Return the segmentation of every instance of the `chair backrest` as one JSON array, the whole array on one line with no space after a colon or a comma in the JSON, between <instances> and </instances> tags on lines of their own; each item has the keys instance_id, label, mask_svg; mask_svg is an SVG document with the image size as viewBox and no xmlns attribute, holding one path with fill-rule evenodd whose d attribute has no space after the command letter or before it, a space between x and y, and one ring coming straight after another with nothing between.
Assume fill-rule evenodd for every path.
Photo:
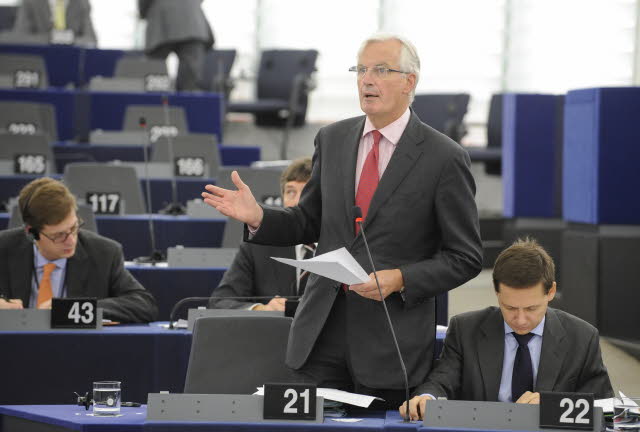
<instances>
[{"instance_id":1,"label":"chair backrest","mask_svg":"<svg viewBox=\"0 0 640 432\"><path fill-rule=\"evenodd\" d=\"M266 50L262 52L257 81L257 99L277 99L289 101L296 81L300 76L309 77L314 71L318 54L318 50ZM306 115L308 98L306 92L300 92L297 104L297 110L293 124L297 126L304 124ZM256 124L266 126L273 125L282 126L283 120L275 115L256 115Z\"/></svg>"},{"instance_id":2,"label":"chair backrest","mask_svg":"<svg viewBox=\"0 0 640 432\"><path fill-rule=\"evenodd\" d=\"M219 172L221 159L215 135L209 134L187 134L177 136L172 138L174 158L202 158L208 167L208 173L204 173L204 177L217 178ZM167 137L160 137L153 145L152 162L170 162L173 166L173 161L170 160L170 154L169 141Z\"/></svg>"},{"instance_id":3,"label":"chair backrest","mask_svg":"<svg viewBox=\"0 0 640 432\"><path fill-rule=\"evenodd\" d=\"M50 141L56 141L58 138L57 126L55 114L55 106L51 104L47 103L12 101L0 101L0 131L4 131L15 134L29 134L40 133L49 136Z\"/></svg>"},{"instance_id":4,"label":"chair backrest","mask_svg":"<svg viewBox=\"0 0 640 432\"><path fill-rule=\"evenodd\" d=\"M5 167L11 166L11 172L15 164L21 165L15 174L49 174L55 171L55 161L52 149L49 144L49 137L38 133L30 135L17 135L4 132L0 132L0 160L7 162L2 169L4 172ZM13 173L3 172L2 175L13 174Z\"/></svg>"},{"instance_id":5,"label":"chair backrest","mask_svg":"<svg viewBox=\"0 0 640 432\"><path fill-rule=\"evenodd\" d=\"M91 206L84 204L78 204L78 208L77 213L78 217L84 221L83 229L97 233L98 231L95 216L91 207ZM10 216L8 228L10 229L22 226L24 224L19 207L15 201L14 203L9 205L9 212Z\"/></svg>"},{"instance_id":6,"label":"chair backrest","mask_svg":"<svg viewBox=\"0 0 640 432\"><path fill-rule=\"evenodd\" d=\"M0 6L0 31L10 30L13 29L18 7L16 6Z\"/></svg>"},{"instance_id":7,"label":"chair backrest","mask_svg":"<svg viewBox=\"0 0 640 432\"><path fill-rule=\"evenodd\" d=\"M230 74L236 55L236 50L231 49L229 50L209 50L206 54L203 63L203 75L202 84L203 90L217 92L225 94L226 101L228 98L228 91L229 89L228 82Z\"/></svg>"},{"instance_id":8,"label":"chair backrest","mask_svg":"<svg viewBox=\"0 0 640 432\"><path fill-rule=\"evenodd\" d=\"M159 138L168 134L175 136L189 133L189 129L185 111L183 107L175 106L166 107L159 105L129 105L126 109L124 119L123 130L140 130L140 118L144 117L146 121L146 129L148 130L151 142L155 142ZM165 110L168 110L168 123L165 117Z\"/></svg>"},{"instance_id":9,"label":"chair backrest","mask_svg":"<svg viewBox=\"0 0 640 432\"><path fill-rule=\"evenodd\" d=\"M464 93L458 94L417 94L412 104L413 110L423 122L453 139L458 142L465 134L463 122L471 95Z\"/></svg>"},{"instance_id":10,"label":"chair backrest","mask_svg":"<svg viewBox=\"0 0 640 432\"><path fill-rule=\"evenodd\" d=\"M146 208L143 200L142 189L134 167L128 166L118 166L95 163L73 163L65 165L64 176L64 181L72 192L76 195L79 201L92 205L94 212L105 212L105 206L111 203L111 198L102 202L87 202L90 194L119 194L121 214L139 214L146 213Z\"/></svg>"},{"instance_id":11,"label":"chair backrest","mask_svg":"<svg viewBox=\"0 0 640 432\"><path fill-rule=\"evenodd\" d=\"M244 183L250 187L254 196L258 202L273 205L281 205L280 177L283 171L283 167L270 168L232 167L221 167L217 179L216 184L222 188L235 190L236 188L232 182L230 177L233 170L237 171ZM236 248L240 245L243 235L243 224L233 219L229 218L226 223L222 243L222 247L229 248Z\"/></svg>"},{"instance_id":12,"label":"chair backrest","mask_svg":"<svg viewBox=\"0 0 640 432\"><path fill-rule=\"evenodd\" d=\"M48 74L44 60L40 55L2 53L0 56L0 75L10 79L13 85L9 87L18 88L30 88L43 89L49 86ZM6 86L7 81L2 79Z\"/></svg>"},{"instance_id":13,"label":"chair backrest","mask_svg":"<svg viewBox=\"0 0 640 432\"><path fill-rule=\"evenodd\" d=\"M267 316L236 317L203 317L195 321L193 336L184 392L195 394L253 394L259 386L267 382L294 382L294 373L284 364L291 318Z\"/></svg>"},{"instance_id":14,"label":"chair backrest","mask_svg":"<svg viewBox=\"0 0 640 432\"><path fill-rule=\"evenodd\" d=\"M115 68L114 77L143 78L150 74L155 75L168 75L166 63L164 60L154 59L142 56L131 56L125 55L118 60Z\"/></svg>"},{"instance_id":15,"label":"chair backrest","mask_svg":"<svg viewBox=\"0 0 640 432\"><path fill-rule=\"evenodd\" d=\"M487 147L491 148L502 149L502 123L503 101L503 94L498 93L492 95L490 102L487 124ZM501 161L495 162L485 163L485 173L492 175L501 175L502 167Z\"/></svg>"}]
</instances>

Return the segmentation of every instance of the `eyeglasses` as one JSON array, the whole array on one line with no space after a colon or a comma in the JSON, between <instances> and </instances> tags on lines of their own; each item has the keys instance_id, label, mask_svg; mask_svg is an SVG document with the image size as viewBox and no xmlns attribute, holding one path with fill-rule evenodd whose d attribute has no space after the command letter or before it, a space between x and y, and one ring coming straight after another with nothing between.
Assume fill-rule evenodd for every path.
<instances>
[{"instance_id":1,"label":"eyeglasses","mask_svg":"<svg viewBox=\"0 0 640 432\"><path fill-rule=\"evenodd\" d=\"M67 240L69 236L77 234L79 229L84 225L84 221L80 219L72 226L70 230L66 232L59 232L54 234L48 235L43 232L39 232L54 243L63 243Z\"/></svg>"},{"instance_id":2,"label":"eyeglasses","mask_svg":"<svg viewBox=\"0 0 640 432\"><path fill-rule=\"evenodd\" d=\"M372 67L360 66L353 66L349 68L349 72L357 72L358 77L362 78L369 70L375 77L384 79L388 76L390 72L408 74L409 72L394 69L384 66L376 66Z\"/></svg>"}]
</instances>

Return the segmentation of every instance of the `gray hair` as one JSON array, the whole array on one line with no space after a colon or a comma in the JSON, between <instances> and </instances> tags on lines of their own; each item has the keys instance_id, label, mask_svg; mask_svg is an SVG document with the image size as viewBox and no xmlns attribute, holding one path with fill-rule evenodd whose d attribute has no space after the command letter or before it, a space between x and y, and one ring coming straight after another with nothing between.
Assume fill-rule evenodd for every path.
<instances>
[{"instance_id":1,"label":"gray hair","mask_svg":"<svg viewBox=\"0 0 640 432\"><path fill-rule=\"evenodd\" d=\"M410 100L410 104L413 100L415 95L415 89L419 80L420 74L420 60L415 46L407 39L400 35L388 33L377 33L364 40L358 51L357 60L358 61L364 49L372 42L384 42L390 40L396 40L400 42L402 47L400 54L400 69L408 73L415 74L416 78L414 87L409 96Z\"/></svg>"}]
</instances>

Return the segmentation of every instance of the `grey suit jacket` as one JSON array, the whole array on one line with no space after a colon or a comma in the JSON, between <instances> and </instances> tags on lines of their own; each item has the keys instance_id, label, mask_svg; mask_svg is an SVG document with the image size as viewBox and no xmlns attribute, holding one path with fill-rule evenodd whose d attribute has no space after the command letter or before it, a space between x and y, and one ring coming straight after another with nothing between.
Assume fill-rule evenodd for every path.
<instances>
[{"instance_id":1,"label":"grey suit jacket","mask_svg":"<svg viewBox=\"0 0 640 432\"><path fill-rule=\"evenodd\" d=\"M404 300L398 292L388 296L387 303L408 372L410 387L422 383L431 368L435 335L435 296L457 287L476 275L481 270L482 252L477 211L474 199L475 185L470 170L469 155L458 144L421 122L412 112L411 117L373 196L364 227L377 270L400 268L405 284ZM355 201L355 173L358 147L366 117L361 116L332 124L320 130L316 136L312 175L304 189L298 207L283 209L265 207L263 223L251 241L264 244L287 245L318 242L317 255L345 246L368 273L372 271L361 235L356 236L352 209ZM359 383L372 388L403 389L403 379L381 303L349 292L347 296L347 341L354 377ZM297 369L305 363L330 312L340 283L315 275L311 275L291 328L287 356L288 365Z\"/></svg>"},{"instance_id":2,"label":"grey suit jacket","mask_svg":"<svg viewBox=\"0 0 640 432\"><path fill-rule=\"evenodd\" d=\"M226 309L245 308L257 303L268 303L268 300L217 300L216 297L239 296L243 297L258 296L296 296L296 269L288 265L275 261L269 257L295 258L295 247L280 247L259 245L243 242L234 260L216 289L212 293L211 307Z\"/></svg>"},{"instance_id":3,"label":"grey suit jacket","mask_svg":"<svg viewBox=\"0 0 640 432\"><path fill-rule=\"evenodd\" d=\"M121 246L116 242L88 231L80 230L75 254L67 262L65 277L66 292L68 297L98 297L98 307L104 308L104 318L127 323L153 321L157 316L158 312L155 300L125 268ZM34 263L33 243L27 237L22 227L0 232L0 293L8 297L21 299L25 307L29 304L32 283Z\"/></svg>"},{"instance_id":4,"label":"grey suit jacket","mask_svg":"<svg viewBox=\"0 0 640 432\"><path fill-rule=\"evenodd\" d=\"M138 0L140 17L147 20L146 35L146 52L149 53L163 45L192 40L202 41L209 48L214 44L214 38L211 28L201 8L201 0Z\"/></svg>"},{"instance_id":5,"label":"grey suit jacket","mask_svg":"<svg viewBox=\"0 0 640 432\"><path fill-rule=\"evenodd\" d=\"M44 34L49 33L52 29L52 14L48 0L23 0L21 5L18 10L13 31L17 33L26 34ZM74 32L75 40L77 44L88 46L96 46L96 37L91 18L91 7L88 0L68 0L66 12L66 27Z\"/></svg>"},{"instance_id":6,"label":"grey suit jacket","mask_svg":"<svg viewBox=\"0 0 640 432\"><path fill-rule=\"evenodd\" d=\"M490 307L485 309L458 315L451 319L442 353L426 382L414 391L415 394L430 394L460 400L498 401L504 351L504 322L499 307ZM565 312L549 308L546 315L537 379L534 387L534 391L580 392L593 393L596 398L606 398L614 396L607 371L602 361L597 329L584 321Z\"/></svg>"}]
</instances>

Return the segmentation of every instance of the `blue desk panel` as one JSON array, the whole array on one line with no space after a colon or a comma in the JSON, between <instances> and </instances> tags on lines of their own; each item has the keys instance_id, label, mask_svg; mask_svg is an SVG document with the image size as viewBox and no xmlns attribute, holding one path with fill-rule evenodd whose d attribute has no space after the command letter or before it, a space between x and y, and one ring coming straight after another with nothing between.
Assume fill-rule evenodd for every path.
<instances>
[{"instance_id":1,"label":"blue desk panel","mask_svg":"<svg viewBox=\"0 0 640 432\"><path fill-rule=\"evenodd\" d=\"M640 160L640 129L638 125L638 113L640 113L640 87L628 87L626 88L595 88L570 91L566 96L564 144L563 179L564 194L563 203L563 216L566 221L593 224L611 224L634 225L640 224L640 201L637 194L640 189L640 178L637 161Z\"/></svg>"},{"instance_id":2,"label":"blue desk panel","mask_svg":"<svg viewBox=\"0 0 640 432\"><path fill-rule=\"evenodd\" d=\"M503 99L503 130L502 177L504 201L503 217L512 218L561 218L561 200L562 192L561 171L562 161L561 156L562 144L561 140L563 96L536 94L504 94Z\"/></svg>"},{"instance_id":3,"label":"blue desk panel","mask_svg":"<svg viewBox=\"0 0 640 432\"><path fill-rule=\"evenodd\" d=\"M128 51L108 49L84 49L84 82L87 83L95 76L112 77L115 71L115 68L118 60Z\"/></svg>"},{"instance_id":4,"label":"blue desk panel","mask_svg":"<svg viewBox=\"0 0 640 432\"><path fill-rule=\"evenodd\" d=\"M122 380L122 401L146 402L148 393L161 391L182 392L191 344L191 334L185 330L169 330L153 325L129 325L106 327L102 330L26 332L0 332L0 341L4 355L0 356L0 368L5 371L0 392L0 404L36 404L55 403L66 404L75 402L74 392L83 393L92 389L92 382L100 380Z\"/></svg>"},{"instance_id":5,"label":"blue desk panel","mask_svg":"<svg viewBox=\"0 0 640 432\"><path fill-rule=\"evenodd\" d=\"M72 46L58 45L11 45L0 44L0 53L14 53L35 55L39 55L43 57L47 70L50 85L56 87L64 87L68 84L78 85L80 82L81 67L80 69L82 48Z\"/></svg>"},{"instance_id":6,"label":"blue desk panel","mask_svg":"<svg viewBox=\"0 0 640 432\"><path fill-rule=\"evenodd\" d=\"M113 418L103 418L91 416L83 407L68 405L17 405L15 406L0 406L0 419L9 417L58 426L68 430L89 431L145 431L149 432L172 431L263 431L347 431L370 432L395 431L402 432L422 430L433 431L435 430L421 428L421 422L416 422L405 424L400 422L400 418L396 411L381 412L377 411L364 413L360 416L352 416L362 421L348 423L335 421L331 418L325 418L323 424L307 423L281 423L275 422L261 423L165 422L147 420L147 407L143 405L138 408L121 408L122 416Z\"/></svg>"},{"instance_id":7,"label":"blue desk panel","mask_svg":"<svg viewBox=\"0 0 640 432\"><path fill-rule=\"evenodd\" d=\"M220 247L226 219L197 219L181 216L153 215L154 231L156 235L157 248L165 252L168 247L179 245L187 247ZM115 240L122 244L126 261L137 257L150 255L150 241L147 215L111 216L101 215L96 217L98 230L101 235Z\"/></svg>"},{"instance_id":8,"label":"blue desk panel","mask_svg":"<svg viewBox=\"0 0 640 432\"><path fill-rule=\"evenodd\" d=\"M184 298L191 297L209 297L224 275L226 268L179 268L153 267L146 265L142 266L126 266L132 275L155 297L159 311L158 321L169 321L170 312L177 302ZM194 308L208 303L204 301L187 304L179 310L174 319L182 318L186 320L188 308Z\"/></svg>"},{"instance_id":9,"label":"blue desk panel","mask_svg":"<svg viewBox=\"0 0 640 432\"><path fill-rule=\"evenodd\" d=\"M28 183L36 178L36 176L22 175L16 175L14 176L0 176L0 204L6 203L10 198L17 197L21 189ZM177 181L177 187L178 199L184 206L188 200L196 198L201 198L201 194L204 190L204 186L208 183L216 183L211 179L196 179L182 178ZM171 181L168 179L152 179L150 183L152 206L152 212L156 213L161 209L165 207L167 203L171 201ZM146 198L146 181L141 180L142 193ZM61 179L61 175L53 175L54 178ZM3 229L6 225L0 225Z\"/></svg>"},{"instance_id":10,"label":"blue desk panel","mask_svg":"<svg viewBox=\"0 0 640 432\"><path fill-rule=\"evenodd\" d=\"M103 92L89 92L90 118L88 123L91 130L97 129L110 130L122 130L125 112L128 105L162 105L162 93L125 93ZM216 93L173 93L168 96L169 106L180 106L184 108L190 132L216 134L219 142L222 142L223 96Z\"/></svg>"},{"instance_id":11,"label":"blue desk panel","mask_svg":"<svg viewBox=\"0 0 640 432\"><path fill-rule=\"evenodd\" d=\"M133 145L129 146L121 145L96 145L69 143L57 143L53 145L53 151L56 159L57 172L63 173L65 164L77 161L90 161L105 162L115 160L138 162L144 162L144 156L143 147L139 145ZM219 145L221 160L222 165L232 165L249 166L252 162L260 160L261 154L261 147Z\"/></svg>"},{"instance_id":12,"label":"blue desk panel","mask_svg":"<svg viewBox=\"0 0 640 432\"><path fill-rule=\"evenodd\" d=\"M5 101L15 101L28 102L49 103L55 106L58 137L59 141L65 141L74 139L76 135L76 102L78 97L78 93L72 90L52 89L47 90L0 90L0 100Z\"/></svg>"}]
</instances>

